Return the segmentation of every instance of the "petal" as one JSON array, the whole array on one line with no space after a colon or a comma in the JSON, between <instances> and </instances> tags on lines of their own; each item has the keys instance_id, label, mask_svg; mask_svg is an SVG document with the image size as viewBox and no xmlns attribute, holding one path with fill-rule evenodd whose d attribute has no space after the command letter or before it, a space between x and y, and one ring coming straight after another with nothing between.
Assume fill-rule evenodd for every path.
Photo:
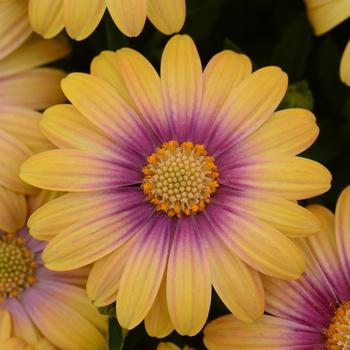
<instances>
[{"instance_id":1,"label":"petal","mask_svg":"<svg viewBox=\"0 0 350 350\"><path fill-rule=\"evenodd\" d=\"M212 224L213 228L231 250L240 258L249 265L259 271L271 276L284 279L294 279L299 278L301 274L305 269L305 261L301 253L292 242L288 238L268 224L261 220L251 215L239 211L233 208L229 209L220 205L216 200L206 207L204 213Z\"/></svg>"},{"instance_id":2,"label":"petal","mask_svg":"<svg viewBox=\"0 0 350 350\"><path fill-rule=\"evenodd\" d=\"M284 349L295 350L317 350L323 348L325 342L322 333L290 321L267 315L265 315L255 323L251 324L247 324L237 319L232 315L226 315L215 320L208 324L204 330L204 344L210 350L230 350L234 349L257 350L280 350Z\"/></svg>"},{"instance_id":3,"label":"petal","mask_svg":"<svg viewBox=\"0 0 350 350\"><path fill-rule=\"evenodd\" d=\"M174 139L180 143L192 139L192 135L197 116L200 108L202 97L202 69L200 59L195 45L192 39L187 35L176 35L169 40L164 49L161 61L161 84L165 108Z\"/></svg>"},{"instance_id":4,"label":"petal","mask_svg":"<svg viewBox=\"0 0 350 350\"><path fill-rule=\"evenodd\" d=\"M256 71L239 84L232 92L221 109L213 125L206 142L208 145L207 149L211 156L215 157L219 154L224 152L228 149L236 144L261 126L271 115L277 107L282 99L286 91L288 83L287 75L277 67L266 67Z\"/></svg>"},{"instance_id":5,"label":"petal","mask_svg":"<svg viewBox=\"0 0 350 350\"><path fill-rule=\"evenodd\" d=\"M48 0L44 1L40 0L29 0L28 11L30 23L34 31L42 36L47 39L52 38L58 34L64 27L63 14L63 0Z\"/></svg>"},{"instance_id":6,"label":"petal","mask_svg":"<svg viewBox=\"0 0 350 350\"><path fill-rule=\"evenodd\" d=\"M349 257L350 249L350 219L349 215L350 207L350 185L343 190L338 199L335 212L335 237L341 263L349 283L350 281L349 273L350 271L350 255Z\"/></svg>"},{"instance_id":7,"label":"petal","mask_svg":"<svg viewBox=\"0 0 350 350\"><path fill-rule=\"evenodd\" d=\"M258 272L246 264L234 254L232 252L213 229L205 216L202 215L195 218L202 237L210 265L211 279L213 286L220 298L231 312L240 319L246 322L251 322L255 321L261 317L264 311L264 292Z\"/></svg>"},{"instance_id":8,"label":"petal","mask_svg":"<svg viewBox=\"0 0 350 350\"><path fill-rule=\"evenodd\" d=\"M104 132L96 126L78 111L74 106L66 104L67 105L57 105L49 108L44 112L43 117L40 122L40 128L45 136L60 148L71 148L80 150L96 152L108 155L121 161L133 163L138 169L142 169L145 161L141 156L133 151Z\"/></svg>"},{"instance_id":9,"label":"petal","mask_svg":"<svg viewBox=\"0 0 350 350\"><path fill-rule=\"evenodd\" d=\"M229 209L234 208L261 219L265 221L289 237L304 237L312 235L320 231L321 227L321 223L319 219L308 210L290 201L277 197L257 192L252 192L236 191L221 185L219 192L214 194L213 202L217 202Z\"/></svg>"},{"instance_id":10,"label":"petal","mask_svg":"<svg viewBox=\"0 0 350 350\"><path fill-rule=\"evenodd\" d=\"M38 332L32 321L27 313L24 308L21 302L16 298L8 298L4 300L1 306L5 309L9 311L11 317L12 327L12 331L11 335L15 337L19 337L30 343L38 339ZM27 288L22 294L23 297L31 288Z\"/></svg>"},{"instance_id":11,"label":"petal","mask_svg":"<svg viewBox=\"0 0 350 350\"><path fill-rule=\"evenodd\" d=\"M170 316L168 311L166 291L166 280L167 274L165 270L162 281L159 288L158 293L153 303L151 308L145 318L144 322L145 328L148 334L152 337L164 338L170 334L174 329L174 327L171 321Z\"/></svg>"},{"instance_id":12,"label":"petal","mask_svg":"<svg viewBox=\"0 0 350 350\"><path fill-rule=\"evenodd\" d=\"M348 86L350 86L350 40L347 44L341 59L340 66L340 75L341 81L347 85Z\"/></svg>"},{"instance_id":13,"label":"petal","mask_svg":"<svg viewBox=\"0 0 350 350\"><path fill-rule=\"evenodd\" d=\"M75 223L83 219L105 211L111 211L112 208L115 208L115 203L118 203L120 210L134 205L145 200L145 197L141 189L131 188L122 188L111 191L102 191L82 193L72 193L59 198L41 207L29 218L28 223L32 235L36 238L42 240L50 240L60 232Z\"/></svg>"},{"instance_id":14,"label":"petal","mask_svg":"<svg viewBox=\"0 0 350 350\"><path fill-rule=\"evenodd\" d=\"M11 318L9 313L7 310L0 308L0 326L1 324L0 331L0 343L4 341L11 336Z\"/></svg>"},{"instance_id":15,"label":"petal","mask_svg":"<svg viewBox=\"0 0 350 350\"><path fill-rule=\"evenodd\" d=\"M325 331L330 323L336 309L337 297L327 282L315 258L311 255L306 246L303 244L298 246L303 253L307 263L307 268L301 277L295 281L284 281L266 276L261 276L265 290L266 308L267 312L281 318L287 319L312 328L316 330Z\"/></svg>"},{"instance_id":16,"label":"petal","mask_svg":"<svg viewBox=\"0 0 350 350\"><path fill-rule=\"evenodd\" d=\"M90 300L87 297L86 292L84 288L80 288L69 284L55 281L44 282L40 282L35 285L35 289L45 293L56 299L56 304L63 303L67 306L75 310L95 327L105 334L107 331L107 323L106 317L100 314L96 308L92 305ZM28 298L25 302L30 302ZM58 274L57 272L54 274Z\"/></svg>"},{"instance_id":17,"label":"petal","mask_svg":"<svg viewBox=\"0 0 350 350\"><path fill-rule=\"evenodd\" d=\"M116 301L117 295L119 289L121 277L127 261L134 246L140 235L140 231L131 237L124 243L110 253L94 263L88 278L86 289L89 297L97 307L108 305Z\"/></svg>"},{"instance_id":18,"label":"petal","mask_svg":"<svg viewBox=\"0 0 350 350\"><path fill-rule=\"evenodd\" d=\"M156 350L182 350L179 347L174 344L169 342L165 343L166 342L162 342L160 343L159 343Z\"/></svg>"},{"instance_id":19,"label":"petal","mask_svg":"<svg viewBox=\"0 0 350 350\"><path fill-rule=\"evenodd\" d=\"M108 10L113 20L121 32L125 35L129 37L134 37L138 36L141 32L144 26L146 20L147 6L147 0L105 0Z\"/></svg>"},{"instance_id":20,"label":"petal","mask_svg":"<svg viewBox=\"0 0 350 350\"><path fill-rule=\"evenodd\" d=\"M185 0L147 0L147 16L152 23L158 30L164 34L169 35L179 32L182 28L184 24L186 16L186 5Z\"/></svg>"},{"instance_id":21,"label":"petal","mask_svg":"<svg viewBox=\"0 0 350 350\"><path fill-rule=\"evenodd\" d=\"M116 59L116 52L108 51L103 51L92 60L90 70L91 70L91 74L100 78L107 82L114 87L114 88L127 103L128 105L132 107L139 116L141 116L140 112L136 106L134 101L127 87L126 86Z\"/></svg>"},{"instance_id":22,"label":"petal","mask_svg":"<svg viewBox=\"0 0 350 350\"><path fill-rule=\"evenodd\" d=\"M309 249L321 268L324 275L339 299L343 302L350 299L350 286L343 269L340 259L335 236L335 221L334 214L328 209L319 205L311 205L306 208L320 219L322 224L320 232L317 235L310 237L305 241Z\"/></svg>"},{"instance_id":23,"label":"petal","mask_svg":"<svg viewBox=\"0 0 350 350\"><path fill-rule=\"evenodd\" d=\"M71 0L64 0L64 19L65 27L67 32L70 37L76 40L82 40L86 38L94 31L101 20L106 8L105 1L101 0L85 0L82 2Z\"/></svg>"},{"instance_id":24,"label":"petal","mask_svg":"<svg viewBox=\"0 0 350 350\"><path fill-rule=\"evenodd\" d=\"M27 342L23 341L23 339L15 337L12 337L1 343L1 349L4 350L36 350L33 346L28 344Z\"/></svg>"},{"instance_id":25,"label":"petal","mask_svg":"<svg viewBox=\"0 0 350 350\"><path fill-rule=\"evenodd\" d=\"M7 56L17 48L29 37L32 32L27 15L27 0L12 0L10 1L5 1L0 3L0 24L1 22L0 31L0 60Z\"/></svg>"},{"instance_id":26,"label":"petal","mask_svg":"<svg viewBox=\"0 0 350 350\"><path fill-rule=\"evenodd\" d=\"M170 219L165 213L160 213L152 218L141 230L141 235L130 254L129 258L124 269L117 298L117 317L120 324L123 328L131 329L138 325L144 319L151 307L157 295L164 272L167 260L168 254L170 235Z\"/></svg>"},{"instance_id":27,"label":"petal","mask_svg":"<svg viewBox=\"0 0 350 350\"><path fill-rule=\"evenodd\" d=\"M122 212L112 208L108 211L104 211L83 219L64 230L49 242L44 251L42 257L45 264L48 268L57 271L69 270L81 267L89 264L107 255L126 241L134 234L139 231L154 213L154 207L146 203L140 203L140 204Z\"/></svg>"},{"instance_id":28,"label":"petal","mask_svg":"<svg viewBox=\"0 0 350 350\"><path fill-rule=\"evenodd\" d=\"M39 128L39 122L42 116L39 112L24 108L5 105L1 105L0 108L0 121L1 129L6 131L11 134L19 140L20 140L35 153L36 153L54 148L53 144L47 140Z\"/></svg>"},{"instance_id":29,"label":"petal","mask_svg":"<svg viewBox=\"0 0 350 350\"><path fill-rule=\"evenodd\" d=\"M68 43L68 42L64 36L58 36L51 40L46 40L36 34L32 34L32 36L13 52L0 61L0 78L1 78L15 74L46 64L68 55L72 51Z\"/></svg>"},{"instance_id":30,"label":"petal","mask_svg":"<svg viewBox=\"0 0 350 350\"><path fill-rule=\"evenodd\" d=\"M0 151L1 155L0 160L0 166L1 172L0 181L0 185L6 187L11 190L24 194L34 194L38 192L37 189L23 182L18 176L19 170L21 163L33 155L33 152L26 146L16 138L10 134L0 129Z\"/></svg>"},{"instance_id":31,"label":"petal","mask_svg":"<svg viewBox=\"0 0 350 350\"><path fill-rule=\"evenodd\" d=\"M171 134L163 102L160 79L158 74L151 64L140 54L134 50L125 48L117 51L117 60L120 71L127 87L137 106L141 113L150 125L157 135L163 142L171 139Z\"/></svg>"},{"instance_id":32,"label":"petal","mask_svg":"<svg viewBox=\"0 0 350 350\"><path fill-rule=\"evenodd\" d=\"M96 153L76 150L63 149L65 150L55 150L40 153L32 157L22 164L20 176L23 180L33 185L46 189L61 191L93 191L140 183L142 182L142 173L133 169L117 160L110 157Z\"/></svg>"},{"instance_id":33,"label":"petal","mask_svg":"<svg viewBox=\"0 0 350 350\"><path fill-rule=\"evenodd\" d=\"M179 334L192 336L198 333L204 325L207 319L211 300L211 281L209 264L202 240L200 234L193 218L191 217L182 217L178 222L172 243L169 257L167 273L167 296L169 315L175 329Z\"/></svg>"},{"instance_id":34,"label":"petal","mask_svg":"<svg viewBox=\"0 0 350 350\"><path fill-rule=\"evenodd\" d=\"M102 130L114 138L118 140L137 152L147 157L154 152L156 145L152 141L152 137L145 126L135 112L120 96L115 89L106 82L99 78L91 75L80 73L72 73L62 81L62 88L65 94L75 107L92 122Z\"/></svg>"},{"instance_id":35,"label":"petal","mask_svg":"<svg viewBox=\"0 0 350 350\"><path fill-rule=\"evenodd\" d=\"M78 348L85 349L91 348L104 350L106 347L106 343L103 336L85 317L61 300L58 299L55 293L46 292L44 283L41 287L39 282L27 290L23 301L28 313L42 333L51 343L60 348L73 350Z\"/></svg>"},{"instance_id":36,"label":"petal","mask_svg":"<svg viewBox=\"0 0 350 350\"><path fill-rule=\"evenodd\" d=\"M316 35L321 35L325 33L346 19L350 16L349 1L345 0L338 0L325 1L321 3L316 0L305 0L307 8L307 12L308 18L312 25L314 29Z\"/></svg>"},{"instance_id":37,"label":"petal","mask_svg":"<svg viewBox=\"0 0 350 350\"><path fill-rule=\"evenodd\" d=\"M7 187L0 186L0 230L7 232L15 232L22 227L23 227L27 219L27 205L25 195L11 191L6 188Z\"/></svg>"},{"instance_id":38,"label":"petal","mask_svg":"<svg viewBox=\"0 0 350 350\"><path fill-rule=\"evenodd\" d=\"M295 155L301 153L313 144L319 133L319 129L316 124L316 119L313 113L305 109L290 108L276 112L262 125L254 132L220 156L220 162L224 164L229 164L235 161L249 157L271 155Z\"/></svg>"},{"instance_id":39,"label":"petal","mask_svg":"<svg viewBox=\"0 0 350 350\"><path fill-rule=\"evenodd\" d=\"M37 68L8 77L0 80L0 103L29 108L34 109L42 110L52 105L65 102L66 100L60 88L60 81L66 76L66 72L59 69L51 68ZM32 89L34 85L36 89Z\"/></svg>"},{"instance_id":40,"label":"petal","mask_svg":"<svg viewBox=\"0 0 350 350\"><path fill-rule=\"evenodd\" d=\"M274 155L272 156L262 156L245 159L226 166L218 161L217 164L220 170L220 183L241 190L257 191L291 200L298 199L305 199L319 195L327 191L330 187L331 175L329 171L321 164L309 159L294 156Z\"/></svg>"},{"instance_id":41,"label":"petal","mask_svg":"<svg viewBox=\"0 0 350 350\"><path fill-rule=\"evenodd\" d=\"M212 58L207 65L203 73L203 93L202 102L197 124L198 131L195 135L196 143L201 144L205 142L214 121L223 105L233 89L234 89L245 79L251 74L252 68L251 62L247 56L228 50L224 50Z\"/></svg>"}]
</instances>

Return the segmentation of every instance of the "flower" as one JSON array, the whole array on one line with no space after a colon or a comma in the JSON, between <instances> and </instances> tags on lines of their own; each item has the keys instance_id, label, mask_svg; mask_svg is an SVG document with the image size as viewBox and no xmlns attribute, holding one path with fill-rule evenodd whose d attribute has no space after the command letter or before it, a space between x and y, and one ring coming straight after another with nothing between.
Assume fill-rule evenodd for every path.
<instances>
[{"instance_id":1,"label":"flower","mask_svg":"<svg viewBox=\"0 0 350 350\"><path fill-rule=\"evenodd\" d=\"M84 288L89 271L89 267L73 271L65 272L53 272L44 267L41 258L41 253L46 244L31 237L26 226L14 232L0 230L0 336L0 341L13 342L26 342L36 349L48 342L61 350L106 349L105 337L106 329L106 321L104 317L99 315L97 309L92 305L87 296ZM28 197L25 208L20 207L16 210L24 210L27 215L52 198L57 198L57 193L46 191L41 191L38 195ZM1 202L9 204L10 208L14 208L17 203L12 203L12 197L1 192ZM9 212L14 216L18 214Z\"/></svg>"},{"instance_id":2,"label":"flower","mask_svg":"<svg viewBox=\"0 0 350 350\"><path fill-rule=\"evenodd\" d=\"M51 0L43 2L42 0L29 0L29 19L34 31L46 38L51 38L56 35L65 27L67 32L70 37L76 40L82 40L88 37L95 29L99 23L107 7L110 14L113 20L122 33L130 37L138 36L141 32L144 26L147 17L158 30L165 34L169 35L181 30L185 20L186 12L185 0L87 0L83 1L75 0Z\"/></svg>"},{"instance_id":3,"label":"flower","mask_svg":"<svg viewBox=\"0 0 350 350\"><path fill-rule=\"evenodd\" d=\"M262 277L266 293L266 311L271 315L265 315L254 324L245 324L231 315L221 317L208 324L204 331L204 343L209 350L240 348L244 343L244 349L291 349L347 349L350 341L350 326L349 319L350 309L349 250L350 228L349 212L350 208L350 186L344 189L339 198L336 206L335 215L326 208L320 205L311 205L307 208L320 218L322 225L322 229L316 236L298 239L296 243L307 259L307 269L298 281L284 281L269 277Z\"/></svg>"},{"instance_id":4,"label":"flower","mask_svg":"<svg viewBox=\"0 0 350 350\"><path fill-rule=\"evenodd\" d=\"M308 18L313 28L316 35L321 35L327 32L345 20L350 16L350 0L304 0L306 5ZM340 64L340 78L346 85L350 86L350 41L349 41L342 56Z\"/></svg>"},{"instance_id":5,"label":"flower","mask_svg":"<svg viewBox=\"0 0 350 350\"><path fill-rule=\"evenodd\" d=\"M329 171L316 162L293 156L311 145L318 133L314 115L304 109L290 109L273 113L287 89L287 75L276 67L266 67L251 74L251 63L247 57L228 50L213 56L203 74L198 53L192 39L186 35L177 35L169 40L161 57L161 79L150 63L138 52L125 47L116 53L104 52L92 61L92 74L73 73L62 81L63 91L72 104L54 106L45 111L40 124L42 132L60 149L39 153L22 164L20 176L25 182L47 189L72 192L40 208L28 221L31 234L38 239L50 241L43 253L44 264L50 269L64 271L94 263L87 285L88 295L97 307L107 305L116 300L118 321L123 328L132 329L144 319L147 331L151 336L164 337L174 329L182 335L193 335L199 332L206 321L210 305L212 284L229 309L241 319L252 322L264 313L264 292L258 272L286 279L297 279L306 267L302 255L288 237L306 236L316 233L320 227L319 220L307 210L295 204L293 200L313 196L328 190L331 177Z\"/></svg>"}]
</instances>

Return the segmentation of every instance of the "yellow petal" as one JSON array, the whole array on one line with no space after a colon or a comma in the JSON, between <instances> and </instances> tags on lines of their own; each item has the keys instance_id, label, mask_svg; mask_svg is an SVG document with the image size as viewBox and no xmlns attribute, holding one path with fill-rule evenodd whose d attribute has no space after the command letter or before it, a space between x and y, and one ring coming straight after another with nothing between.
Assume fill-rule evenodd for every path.
<instances>
[{"instance_id":1,"label":"yellow petal","mask_svg":"<svg viewBox=\"0 0 350 350\"><path fill-rule=\"evenodd\" d=\"M63 12L63 6L64 0L29 0L28 11L30 23L34 31L42 36L47 39L52 38L58 34L64 27Z\"/></svg>"},{"instance_id":2,"label":"yellow petal","mask_svg":"<svg viewBox=\"0 0 350 350\"><path fill-rule=\"evenodd\" d=\"M64 0L64 19L65 27L69 36L76 40L82 40L86 38L94 31L101 20L106 8L105 0L86 0L82 1L70 0Z\"/></svg>"},{"instance_id":3,"label":"yellow petal","mask_svg":"<svg viewBox=\"0 0 350 350\"><path fill-rule=\"evenodd\" d=\"M144 26L146 20L147 6L147 0L105 0L108 10L110 13L112 18L119 29L123 34L130 37L134 37L138 36L141 32Z\"/></svg>"},{"instance_id":4,"label":"yellow petal","mask_svg":"<svg viewBox=\"0 0 350 350\"><path fill-rule=\"evenodd\" d=\"M340 75L341 81L347 85L348 86L350 86L350 40L347 44L341 59L340 66Z\"/></svg>"},{"instance_id":5,"label":"yellow petal","mask_svg":"<svg viewBox=\"0 0 350 350\"><path fill-rule=\"evenodd\" d=\"M169 35L179 32L182 28L184 24L186 15L186 5L185 0L147 0L147 16L154 26L160 31L164 34Z\"/></svg>"},{"instance_id":6,"label":"yellow petal","mask_svg":"<svg viewBox=\"0 0 350 350\"><path fill-rule=\"evenodd\" d=\"M0 332L0 343L4 341L9 338L10 338L11 334L11 320L9 312L6 309L0 308L0 325L1 323Z\"/></svg>"}]
</instances>

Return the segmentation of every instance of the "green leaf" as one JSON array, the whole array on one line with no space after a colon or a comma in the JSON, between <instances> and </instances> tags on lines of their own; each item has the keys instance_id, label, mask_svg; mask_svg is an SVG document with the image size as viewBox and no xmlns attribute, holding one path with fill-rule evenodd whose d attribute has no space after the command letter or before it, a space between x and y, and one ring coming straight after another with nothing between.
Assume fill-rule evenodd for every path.
<instances>
[{"instance_id":1,"label":"green leaf","mask_svg":"<svg viewBox=\"0 0 350 350\"><path fill-rule=\"evenodd\" d=\"M121 350L123 346L123 342L124 340L122 327L120 325L116 317L109 317L108 320L108 329L107 342L108 350Z\"/></svg>"}]
</instances>

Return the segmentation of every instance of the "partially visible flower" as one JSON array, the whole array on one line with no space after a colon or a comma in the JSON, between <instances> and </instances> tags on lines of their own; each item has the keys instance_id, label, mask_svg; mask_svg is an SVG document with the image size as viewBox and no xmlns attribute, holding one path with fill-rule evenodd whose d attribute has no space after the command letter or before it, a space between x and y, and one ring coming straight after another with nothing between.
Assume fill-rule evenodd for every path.
<instances>
[{"instance_id":1,"label":"partially visible flower","mask_svg":"<svg viewBox=\"0 0 350 350\"><path fill-rule=\"evenodd\" d=\"M328 170L317 162L294 156L310 146L319 134L313 113L302 109L288 109L274 113L287 88L287 75L277 67L267 67L252 73L250 60L245 56L226 50L213 57L203 72L199 56L194 43L188 35L177 35L170 39L163 52L160 77L150 63L139 52L125 48L114 53L105 51L92 62L92 74L73 73L62 81L63 90L72 104L54 106L45 111L40 124L42 132L60 149L44 152L32 157L22 165L20 177L32 185L48 189L72 192L38 209L29 220L30 231L36 238L50 241L43 254L46 267L55 270L68 270L94 263L87 285L88 294L97 306L104 306L116 301L118 321L123 328L132 329L144 320L149 335L164 337L174 329L183 335L193 335L199 332L206 322L210 306L212 285L230 310L243 320L252 322L262 316L264 308L264 292L258 272L284 279L298 279L305 267L304 257L289 238L312 235L320 229L319 220L307 210L297 205L293 200L311 197L329 190L331 177Z\"/></svg>"},{"instance_id":2,"label":"partially visible flower","mask_svg":"<svg viewBox=\"0 0 350 350\"><path fill-rule=\"evenodd\" d=\"M169 342L161 342L157 347L157 349L155 350L181 350L181 348L174 344ZM195 350L195 349L186 345L183 349L184 350Z\"/></svg>"},{"instance_id":3,"label":"partially visible flower","mask_svg":"<svg viewBox=\"0 0 350 350\"><path fill-rule=\"evenodd\" d=\"M160 32L169 35L180 31L184 23L186 14L186 9L185 0L74 0L49 0L45 1L39 0L29 0L29 18L34 31L46 38L51 38L56 35L65 27L67 32L70 37L76 40L82 40L88 37L95 29L99 23L107 7L110 14L115 23L122 33L130 37L138 36L141 32L144 26L147 17Z\"/></svg>"},{"instance_id":4,"label":"partially visible flower","mask_svg":"<svg viewBox=\"0 0 350 350\"><path fill-rule=\"evenodd\" d=\"M267 349L271 350L284 349L296 350L303 349L327 350L344 349L349 349L350 339L350 212L350 185L341 194L337 203L335 215L326 208L319 205L312 205L307 208L320 218L322 225L322 229L317 235L296 240L297 247L302 250L307 261L307 267L305 273L297 281L285 281L263 276L263 282L266 294L266 311L271 315L265 315L255 323L251 324L243 323L232 315L223 316L209 323L204 330L204 343L209 350L224 350L239 349L252 350Z\"/></svg>"},{"instance_id":5,"label":"partially visible flower","mask_svg":"<svg viewBox=\"0 0 350 350\"><path fill-rule=\"evenodd\" d=\"M316 35L321 35L327 32L345 20L350 17L350 0L304 0L307 10L307 15ZM346 85L350 86L350 41L349 41L343 54L340 65L340 78Z\"/></svg>"},{"instance_id":6,"label":"partially visible flower","mask_svg":"<svg viewBox=\"0 0 350 350\"><path fill-rule=\"evenodd\" d=\"M89 267L69 272L54 272L46 269L43 265L41 258L41 254L46 244L31 237L26 226L14 231L0 231L0 341L16 344L24 349L53 349L68 350L105 349L106 320L89 301L84 288L89 271ZM16 203L12 203L12 196L2 192L0 196L1 203L7 203L11 209L23 210L25 214L29 215L40 206L53 198L57 198L58 193L46 191L42 191L37 195L28 197L24 207L16 207ZM14 216L18 214L9 210L8 214ZM22 225L19 221L17 226ZM29 343L34 347L29 347Z\"/></svg>"}]
</instances>

